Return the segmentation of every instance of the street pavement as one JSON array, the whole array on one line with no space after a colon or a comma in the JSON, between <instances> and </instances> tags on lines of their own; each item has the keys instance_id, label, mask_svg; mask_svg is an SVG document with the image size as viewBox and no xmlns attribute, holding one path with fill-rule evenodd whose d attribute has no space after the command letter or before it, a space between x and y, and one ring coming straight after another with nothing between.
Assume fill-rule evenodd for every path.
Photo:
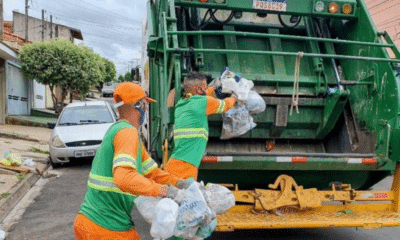
<instances>
[{"instance_id":1,"label":"street pavement","mask_svg":"<svg viewBox=\"0 0 400 240\"><path fill-rule=\"evenodd\" d=\"M60 169L56 169L63 174L58 178L53 178L46 184L30 206L28 206L20 219L9 230L9 234L6 240L24 240L22 239L37 240L48 239L67 240L74 239L72 225L75 217L86 191L86 183L90 168L90 161L87 161L79 163L69 164ZM381 239L390 240L399 239L400 232L400 228L392 228L372 230L347 228L345 229L326 229L306 230L300 229L236 231L232 233L215 233L211 239L218 240L256 240L279 239L319 239L364 240ZM138 230L143 240L153 240L149 233L150 228L139 215L136 210L132 214ZM381 189L389 189L391 185L391 178L387 178L377 186Z\"/></svg>"}]
</instances>

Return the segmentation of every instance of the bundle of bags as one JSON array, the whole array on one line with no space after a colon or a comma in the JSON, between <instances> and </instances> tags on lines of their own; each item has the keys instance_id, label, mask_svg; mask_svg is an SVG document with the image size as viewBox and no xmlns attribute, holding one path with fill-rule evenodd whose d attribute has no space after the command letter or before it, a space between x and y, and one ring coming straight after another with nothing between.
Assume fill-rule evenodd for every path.
<instances>
[{"instance_id":1,"label":"bundle of bags","mask_svg":"<svg viewBox=\"0 0 400 240\"><path fill-rule=\"evenodd\" d=\"M2 164L6 166L20 166L22 163L22 161L19 155L18 154L10 153L12 152L8 152L6 153L5 153L2 159L1 161L0 159L0 164Z\"/></svg>"},{"instance_id":2,"label":"bundle of bags","mask_svg":"<svg viewBox=\"0 0 400 240\"><path fill-rule=\"evenodd\" d=\"M174 236L192 240L199 240L208 238L215 229L217 225L216 215L223 214L236 204L234 196L230 190L220 185L208 183L205 187L203 183L193 182L189 188L185 190L183 198L179 201L175 201L169 198L157 198L141 196L135 199L135 204L140 213L147 222L151 224L150 235L156 239L167 239Z\"/></svg>"},{"instance_id":3,"label":"bundle of bags","mask_svg":"<svg viewBox=\"0 0 400 240\"><path fill-rule=\"evenodd\" d=\"M221 135L221 139L230 139L244 134L256 127L252 115L258 114L264 112L266 108L266 104L262 97L255 91L250 90L254 87L254 83L229 70L229 68L225 68L220 77L209 84L212 86L216 86L217 88L216 94L218 98L222 99L226 97L230 94L236 94L238 101L234 107L224 114L222 115L223 119L223 126Z\"/></svg>"}]
</instances>

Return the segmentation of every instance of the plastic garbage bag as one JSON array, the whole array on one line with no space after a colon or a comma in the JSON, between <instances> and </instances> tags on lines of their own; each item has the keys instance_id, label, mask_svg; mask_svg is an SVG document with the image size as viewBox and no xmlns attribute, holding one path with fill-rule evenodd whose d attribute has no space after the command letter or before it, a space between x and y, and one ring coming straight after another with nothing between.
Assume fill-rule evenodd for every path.
<instances>
[{"instance_id":1,"label":"plastic garbage bag","mask_svg":"<svg viewBox=\"0 0 400 240\"><path fill-rule=\"evenodd\" d=\"M6 233L4 231L0 230L0 240L4 240L6 236Z\"/></svg>"},{"instance_id":2,"label":"plastic garbage bag","mask_svg":"<svg viewBox=\"0 0 400 240\"><path fill-rule=\"evenodd\" d=\"M134 201L135 205L137 208L142 217L144 218L146 222L151 223L156 210L155 207L161 200L161 198L148 197L144 196L138 196Z\"/></svg>"},{"instance_id":3,"label":"plastic garbage bag","mask_svg":"<svg viewBox=\"0 0 400 240\"><path fill-rule=\"evenodd\" d=\"M34 162L33 159L29 158L30 159L26 159L23 163L22 166L30 167L34 167L38 164Z\"/></svg>"},{"instance_id":4,"label":"plastic garbage bag","mask_svg":"<svg viewBox=\"0 0 400 240\"><path fill-rule=\"evenodd\" d=\"M179 206L173 199L165 198L158 202L155 208L155 213L153 217L150 232L151 236L157 239L166 239L172 237L174 234L178 213Z\"/></svg>"},{"instance_id":5,"label":"plastic garbage bag","mask_svg":"<svg viewBox=\"0 0 400 240\"><path fill-rule=\"evenodd\" d=\"M19 155L18 154L10 153L12 152L8 152L4 154L3 158L0 162L2 164L6 166L20 166L22 163L22 161Z\"/></svg>"},{"instance_id":6,"label":"plastic garbage bag","mask_svg":"<svg viewBox=\"0 0 400 240\"><path fill-rule=\"evenodd\" d=\"M199 183L195 182L185 191L185 196L179 208L177 223L175 230L175 236L184 238L189 239L194 237L199 227L205 220L209 212L206 201L200 189Z\"/></svg>"},{"instance_id":7,"label":"plastic garbage bag","mask_svg":"<svg viewBox=\"0 0 400 240\"><path fill-rule=\"evenodd\" d=\"M226 69L221 75L222 93L228 93L228 94L233 92L237 95L238 99L243 101L247 99L250 91L250 89L254 87L254 83L251 81L241 77L241 76L233 72L229 71L229 68L226 68Z\"/></svg>"},{"instance_id":8,"label":"plastic garbage bag","mask_svg":"<svg viewBox=\"0 0 400 240\"><path fill-rule=\"evenodd\" d=\"M247 109L251 115L258 114L265 111L266 107L266 104L264 100L258 93L254 91L250 91L248 95L248 97L244 102Z\"/></svg>"},{"instance_id":9,"label":"plastic garbage bag","mask_svg":"<svg viewBox=\"0 0 400 240\"><path fill-rule=\"evenodd\" d=\"M242 135L255 128L256 126L253 119L250 115L248 110L246 109L245 105L240 104L236 104L235 106L223 115L223 124L221 136L221 140L230 139Z\"/></svg>"},{"instance_id":10,"label":"plastic garbage bag","mask_svg":"<svg viewBox=\"0 0 400 240\"><path fill-rule=\"evenodd\" d=\"M235 206L235 198L232 192L227 188L223 186L216 184L209 183L205 186L205 190L204 192L206 201L211 210L215 212L217 215L222 214L229 210L231 208Z\"/></svg>"},{"instance_id":11,"label":"plastic garbage bag","mask_svg":"<svg viewBox=\"0 0 400 240\"><path fill-rule=\"evenodd\" d=\"M192 239L190 240L196 240L205 239L211 236L212 232L213 233L217 226L217 220L215 217L212 221L207 224L200 226L197 232L196 231L196 236Z\"/></svg>"}]
</instances>

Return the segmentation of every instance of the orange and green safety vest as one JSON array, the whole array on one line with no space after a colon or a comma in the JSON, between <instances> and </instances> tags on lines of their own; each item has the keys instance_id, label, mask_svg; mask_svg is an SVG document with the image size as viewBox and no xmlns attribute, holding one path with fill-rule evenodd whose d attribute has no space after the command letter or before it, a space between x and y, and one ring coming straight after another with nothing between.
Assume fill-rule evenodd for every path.
<instances>
[{"instance_id":1,"label":"orange and green safety vest","mask_svg":"<svg viewBox=\"0 0 400 240\"><path fill-rule=\"evenodd\" d=\"M87 185L87 192L79 212L84 215L92 221L100 226L113 231L128 231L134 227L134 223L131 217L131 213L134 206L134 200L136 196L121 190L115 186L113 179L113 168L122 165L129 165L137 169L140 174L153 163L148 166L144 163L142 164L142 156L141 145L140 141L136 160L129 155L123 156L118 156L114 158L114 148L113 144L115 135L121 130L127 128L135 128L126 121L119 121L111 126L107 132L100 147L99 148L93 161Z\"/></svg>"}]
</instances>

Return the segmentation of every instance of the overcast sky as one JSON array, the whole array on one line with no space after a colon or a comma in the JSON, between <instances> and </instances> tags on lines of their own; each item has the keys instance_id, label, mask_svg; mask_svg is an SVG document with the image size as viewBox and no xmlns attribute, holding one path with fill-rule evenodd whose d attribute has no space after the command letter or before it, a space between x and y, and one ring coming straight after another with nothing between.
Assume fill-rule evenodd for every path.
<instances>
[{"instance_id":1,"label":"overcast sky","mask_svg":"<svg viewBox=\"0 0 400 240\"><path fill-rule=\"evenodd\" d=\"M133 59L140 59L141 43L141 32L142 22L146 17L146 4L147 0L29 0L29 15L37 18L41 18L41 10L45 9L45 17L49 22L51 14L53 17L53 22L82 30L85 45L94 49L95 52L111 60L116 64L117 74L122 74L129 70L128 66L133 64L128 62ZM12 11L17 10L22 13L25 13L25 0L4 0L4 19L7 21L12 21ZM77 39L76 43L81 42Z\"/></svg>"}]
</instances>

